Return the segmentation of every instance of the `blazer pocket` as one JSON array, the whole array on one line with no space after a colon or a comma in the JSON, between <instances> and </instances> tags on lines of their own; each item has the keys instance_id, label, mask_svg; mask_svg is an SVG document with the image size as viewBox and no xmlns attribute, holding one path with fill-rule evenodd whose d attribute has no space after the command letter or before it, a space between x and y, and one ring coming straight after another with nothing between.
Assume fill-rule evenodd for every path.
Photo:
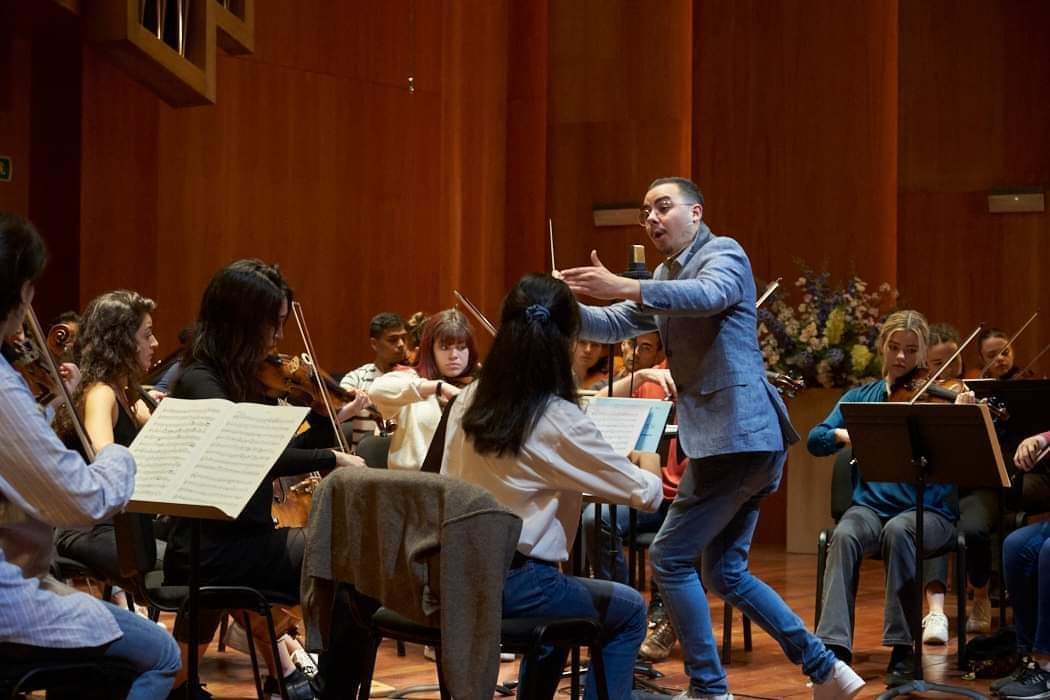
<instances>
[{"instance_id":1,"label":"blazer pocket","mask_svg":"<svg viewBox=\"0 0 1050 700\"><path fill-rule=\"evenodd\" d=\"M735 372L729 372L705 375L701 381L699 392L701 396L707 396L733 387L746 386L748 382L747 377Z\"/></svg>"}]
</instances>

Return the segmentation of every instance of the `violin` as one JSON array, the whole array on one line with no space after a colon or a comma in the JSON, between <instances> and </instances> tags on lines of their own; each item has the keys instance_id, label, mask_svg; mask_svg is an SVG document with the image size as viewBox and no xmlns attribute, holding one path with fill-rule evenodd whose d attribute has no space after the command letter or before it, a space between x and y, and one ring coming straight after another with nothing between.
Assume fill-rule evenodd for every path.
<instances>
[{"instance_id":1,"label":"violin","mask_svg":"<svg viewBox=\"0 0 1050 700\"><path fill-rule=\"evenodd\" d=\"M805 382L801 379L786 373L773 372L767 369L766 374L769 383L783 396L790 398L794 398L798 392L805 388Z\"/></svg>"},{"instance_id":2,"label":"violin","mask_svg":"<svg viewBox=\"0 0 1050 700\"><path fill-rule=\"evenodd\" d=\"M72 362L72 352L73 344L76 338L76 330L72 325L65 323L57 323L49 329L46 340L46 344L53 357L60 362Z\"/></svg>"},{"instance_id":3,"label":"violin","mask_svg":"<svg viewBox=\"0 0 1050 700\"><path fill-rule=\"evenodd\" d=\"M59 390L52 376L49 371L42 355L34 344L26 337L17 336L4 339L2 346L2 354L16 371L20 373L25 380L37 403L45 407L51 404L59 395Z\"/></svg>"},{"instance_id":4,"label":"violin","mask_svg":"<svg viewBox=\"0 0 1050 700\"><path fill-rule=\"evenodd\" d=\"M298 355L274 354L265 358L256 376L263 385L267 398L282 399L293 405L308 406L321 413L326 413L317 376L324 382L324 390L328 392L333 408L336 412L348 403L356 399L356 391L344 389L332 376L317 367L316 375L308 354L304 353Z\"/></svg>"},{"instance_id":5,"label":"violin","mask_svg":"<svg viewBox=\"0 0 1050 700\"><path fill-rule=\"evenodd\" d=\"M923 389L928 380L929 374L926 368L915 368L910 372L897 379L891 386L888 400L892 402L906 402L919 401L933 403L954 403L959 394L969 390L961 380L955 379L936 379ZM1005 422L1009 417L1009 413L1003 405L993 399L983 399L978 402L987 404L994 419ZM920 390L923 395L915 397Z\"/></svg>"},{"instance_id":6,"label":"violin","mask_svg":"<svg viewBox=\"0 0 1050 700\"><path fill-rule=\"evenodd\" d=\"M75 409L70 393L63 381L56 361L47 349L46 337L42 331L33 308L29 306L26 311L23 327L25 334L5 339L2 344L2 351L5 358L25 379L34 397L40 405L45 406L60 398L72 417L73 427L87 461L92 462L95 457L95 451L83 425L82 419Z\"/></svg>"}]
</instances>

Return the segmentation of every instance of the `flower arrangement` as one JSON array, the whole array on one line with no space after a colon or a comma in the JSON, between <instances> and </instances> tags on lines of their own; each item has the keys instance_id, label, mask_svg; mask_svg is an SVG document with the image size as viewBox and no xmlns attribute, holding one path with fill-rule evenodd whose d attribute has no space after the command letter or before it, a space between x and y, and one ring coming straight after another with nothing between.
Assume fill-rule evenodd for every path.
<instances>
[{"instance_id":1,"label":"flower arrangement","mask_svg":"<svg viewBox=\"0 0 1050 700\"><path fill-rule=\"evenodd\" d=\"M867 291L868 284L854 274L840 287L832 286L829 272L817 273L800 261L801 275L795 284L801 294L801 303L793 306L784 292L779 289L758 312L758 327L760 344L768 370L801 376L808 387L847 388L880 377L880 364L875 346L881 323L896 301L898 292L885 282L872 292Z\"/></svg>"}]
</instances>

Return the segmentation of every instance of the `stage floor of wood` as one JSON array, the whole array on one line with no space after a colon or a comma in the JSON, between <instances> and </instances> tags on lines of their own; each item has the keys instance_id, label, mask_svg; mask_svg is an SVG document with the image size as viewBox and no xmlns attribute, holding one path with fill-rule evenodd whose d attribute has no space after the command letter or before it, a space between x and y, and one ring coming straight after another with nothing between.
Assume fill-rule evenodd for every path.
<instances>
[{"instance_id":1,"label":"stage floor of wood","mask_svg":"<svg viewBox=\"0 0 1050 700\"><path fill-rule=\"evenodd\" d=\"M735 615L732 662L727 668L730 688L737 698L793 698L812 697L806 678L788 661L772 638L754 625L753 651L744 652L740 613ZM862 573L856 613L857 624L854 668L869 682L859 697L874 698L886 689L882 681L890 649L880 646L884 584L880 561L865 561ZM752 571L777 590L808 625L812 625L815 600L815 556L786 554L776 549L756 548L752 553ZM202 679L216 698L246 700L255 697L249 658L235 651L218 652L212 647L202 662ZM422 647L408 645L407 656L396 657L394 643L383 643L377 663L376 679L397 687L437 682L434 665L423 657ZM924 667L927 680L963 686L987 694L989 681L965 682L955 667L956 640L952 639L947 647L925 647ZM657 683L679 690L687 683L682 664L680 651L677 645L669 659L655 666L665 675ZM721 640L722 601L710 596L715 632ZM517 663L504 663L501 668L501 679L514 679L517 674ZM946 596L946 607L954 611L954 593ZM439 698L435 692L411 696L419 698ZM561 697L568 697L568 681ZM993 617L997 618L997 609L993 609Z\"/></svg>"}]
</instances>

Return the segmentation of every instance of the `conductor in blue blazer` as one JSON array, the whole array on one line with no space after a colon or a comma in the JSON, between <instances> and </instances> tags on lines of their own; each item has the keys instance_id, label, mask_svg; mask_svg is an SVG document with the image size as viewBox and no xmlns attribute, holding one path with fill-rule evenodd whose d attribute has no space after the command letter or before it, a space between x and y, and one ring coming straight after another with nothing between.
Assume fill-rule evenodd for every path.
<instances>
[{"instance_id":1,"label":"conductor in blue blazer","mask_svg":"<svg viewBox=\"0 0 1050 700\"><path fill-rule=\"evenodd\" d=\"M581 338L608 344L657 330L665 347L670 373L677 390L678 440L690 460L669 513L650 550L653 569L668 613L679 638L690 685L681 698L731 698L712 629L705 587L743 612L779 642L786 655L814 681L814 698L852 698L865 682L826 648L773 589L750 573L747 559L762 500L779 487L788 445L798 440L779 395L768 383L757 337L756 290L749 259L741 245L732 238L714 235L702 219L705 200L695 184L686 178L655 179L647 191L639 218L655 248L665 257L650 280L630 279L610 272L592 251L592 265L560 272L575 294L621 302L602 307L581 305ZM698 556L702 562L702 584L694 566Z\"/></svg>"}]
</instances>

